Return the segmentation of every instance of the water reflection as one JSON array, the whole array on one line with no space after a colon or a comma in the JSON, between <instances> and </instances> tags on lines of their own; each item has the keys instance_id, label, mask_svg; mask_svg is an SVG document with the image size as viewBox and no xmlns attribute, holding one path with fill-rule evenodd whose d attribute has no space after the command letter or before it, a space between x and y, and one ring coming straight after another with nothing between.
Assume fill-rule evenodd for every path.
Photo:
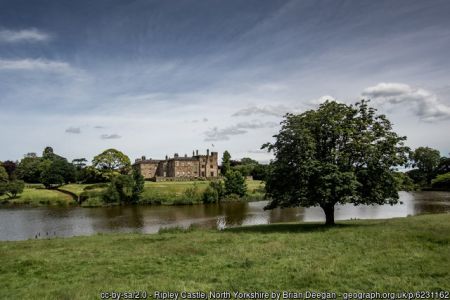
<instances>
[{"instance_id":1,"label":"water reflection","mask_svg":"<svg viewBox=\"0 0 450 300\"><path fill-rule=\"evenodd\" d=\"M206 205L180 206L122 206L103 208L60 207L30 208L8 208L0 209L0 240L20 240L34 238L36 234L40 233L40 238L59 236L90 235L101 232L131 232L152 233L156 232L162 227L169 227L178 226L187 227L193 225L212 228L222 228L236 226L298 221L324 221L323 211L319 207L307 208L289 208L264 211L263 209L267 202L260 202L242 203L238 202ZM393 206L366 206L340 205L336 207L335 216L336 220L353 219L368 219L401 217L423 213L435 213L450 212L450 192L416 192L412 193L400 192L400 200L404 203Z\"/></svg>"}]
</instances>

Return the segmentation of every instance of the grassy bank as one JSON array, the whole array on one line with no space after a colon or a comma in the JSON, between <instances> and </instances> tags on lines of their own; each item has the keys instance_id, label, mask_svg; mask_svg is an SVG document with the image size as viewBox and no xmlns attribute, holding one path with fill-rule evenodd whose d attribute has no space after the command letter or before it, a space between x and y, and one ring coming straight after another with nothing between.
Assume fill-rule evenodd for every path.
<instances>
[{"instance_id":1,"label":"grassy bank","mask_svg":"<svg viewBox=\"0 0 450 300\"><path fill-rule=\"evenodd\" d=\"M10 199L6 196L0 197L0 202L4 204L24 204L32 206L53 205L61 205L76 204L70 195L61 192L67 191L76 197L80 196L84 198L83 206L102 206L101 194L105 188L106 184L68 184L57 188L62 191L54 190L46 190L41 184L28 184L23 193L14 199ZM142 204L163 204L161 205L193 204L201 202L201 196L203 192L209 184L209 181L184 181L182 182L145 182L144 191L142 195ZM262 200L264 196L263 188L264 186L262 181L252 180L247 181L248 195L240 200L247 201L253 201ZM196 186L197 196L192 198L186 197L186 191Z\"/></svg>"},{"instance_id":2,"label":"grassy bank","mask_svg":"<svg viewBox=\"0 0 450 300\"><path fill-rule=\"evenodd\" d=\"M220 232L199 230L186 231L168 230L163 233L151 235L129 234L119 234L46 240L35 240L16 242L0 242L0 299L99 299L100 291L123 291L144 290L150 293L155 290L192 291L228 290L233 291L265 291L284 290L301 292L307 290L344 292L353 291L423 291L450 289L450 214L426 215L399 219L343 222L333 228L312 224L285 224L245 227Z\"/></svg>"}]
</instances>

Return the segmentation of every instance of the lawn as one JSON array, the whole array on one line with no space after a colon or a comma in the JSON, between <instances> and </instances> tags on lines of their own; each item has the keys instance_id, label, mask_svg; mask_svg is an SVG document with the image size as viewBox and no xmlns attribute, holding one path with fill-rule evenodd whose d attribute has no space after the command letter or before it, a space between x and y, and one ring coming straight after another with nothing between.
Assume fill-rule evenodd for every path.
<instances>
[{"instance_id":1,"label":"lawn","mask_svg":"<svg viewBox=\"0 0 450 300\"><path fill-rule=\"evenodd\" d=\"M34 186L26 187L22 193L15 198L9 200L7 196L0 197L0 200L4 201L8 204L24 204L33 206L54 205L64 205L75 204L72 197L66 194L60 192L56 190L49 190L44 188L39 185Z\"/></svg>"},{"instance_id":2,"label":"lawn","mask_svg":"<svg viewBox=\"0 0 450 300\"><path fill-rule=\"evenodd\" d=\"M332 228L314 224L280 224L245 227L222 231L206 230L166 230L158 234L118 234L12 242L0 242L0 299L100 299L100 291L147 291L151 296L153 291L288 291L303 292L307 290L336 292L365 291L429 291L450 290L450 214L420 216L387 220L375 220L345 221Z\"/></svg>"}]
</instances>

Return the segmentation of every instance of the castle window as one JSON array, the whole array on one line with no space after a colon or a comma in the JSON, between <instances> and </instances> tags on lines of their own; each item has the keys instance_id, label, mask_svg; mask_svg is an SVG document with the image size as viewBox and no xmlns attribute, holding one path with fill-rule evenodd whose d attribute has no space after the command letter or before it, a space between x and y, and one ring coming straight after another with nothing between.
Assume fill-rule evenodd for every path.
<instances>
[{"instance_id":1,"label":"castle window","mask_svg":"<svg viewBox=\"0 0 450 300\"><path fill-rule=\"evenodd\" d=\"M213 165L211 163L210 168L213 168Z\"/></svg>"},{"instance_id":2,"label":"castle window","mask_svg":"<svg viewBox=\"0 0 450 300\"><path fill-rule=\"evenodd\" d=\"M214 172L211 172L211 177L214 177Z\"/></svg>"}]
</instances>

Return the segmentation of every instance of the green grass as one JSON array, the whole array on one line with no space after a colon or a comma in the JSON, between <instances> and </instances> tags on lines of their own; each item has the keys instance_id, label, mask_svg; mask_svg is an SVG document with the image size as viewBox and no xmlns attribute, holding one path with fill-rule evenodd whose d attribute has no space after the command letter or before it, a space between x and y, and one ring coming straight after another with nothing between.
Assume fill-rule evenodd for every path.
<instances>
[{"instance_id":1,"label":"green grass","mask_svg":"<svg viewBox=\"0 0 450 300\"><path fill-rule=\"evenodd\" d=\"M100 291L146 291L151 294L154 290L189 291L227 290L232 291L277 291L284 290L302 292L307 290L345 292L354 291L430 291L450 289L450 214L420 216L387 220L348 221L332 228L314 224L280 224L238 228L221 232L210 230L164 230L159 234L118 234L12 242L0 242L0 299L99 299Z\"/></svg>"},{"instance_id":2,"label":"green grass","mask_svg":"<svg viewBox=\"0 0 450 300\"><path fill-rule=\"evenodd\" d=\"M167 181L169 182L146 182L142 196L143 201L144 203L169 205L180 204L193 204L201 202L201 195L209 184L209 181L191 181L173 182ZM262 200L264 195L263 188L264 186L262 181L252 180L247 181L248 195L243 199L248 201L255 200ZM185 193L188 188L192 188L195 184L197 188L198 195L197 199L187 199Z\"/></svg>"},{"instance_id":3,"label":"green grass","mask_svg":"<svg viewBox=\"0 0 450 300\"><path fill-rule=\"evenodd\" d=\"M8 199L8 197L4 196L0 197L0 200L4 201L8 204L24 204L32 206L60 205L76 204L70 196L60 192L56 190L49 190L37 185L33 187L26 187L23 192L23 193L12 199Z\"/></svg>"},{"instance_id":4,"label":"green grass","mask_svg":"<svg viewBox=\"0 0 450 300\"><path fill-rule=\"evenodd\" d=\"M69 184L59 187L60 190L64 190L72 193L78 196L82 193L87 186L91 186L93 184Z\"/></svg>"},{"instance_id":5,"label":"green grass","mask_svg":"<svg viewBox=\"0 0 450 300\"><path fill-rule=\"evenodd\" d=\"M179 204L193 204L201 202L201 196L203 192L209 184L209 181L183 181L181 182L146 182L142 196L142 204L149 204L175 205ZM66 204L66 202L73 202L69 195L64 194L55 190L47 190L40 184L27 184L23 194L16 199L8 201L9 203L20 204L40 205L53 204ZM87 199L82 206L102 206L101 194L104 189L101 184L68 184L58 188L61 190L70 192L76 196L84 195ZM262 200L264 196L264 182L256 180L247 180L248 195L240 200L249 201L253 201ZM194 187L194 184L197 188L197 197L194 199L187 198L185 193L187 189ZM7 199L4 195L0 200Z\"/></svg>"}]
</instances>

